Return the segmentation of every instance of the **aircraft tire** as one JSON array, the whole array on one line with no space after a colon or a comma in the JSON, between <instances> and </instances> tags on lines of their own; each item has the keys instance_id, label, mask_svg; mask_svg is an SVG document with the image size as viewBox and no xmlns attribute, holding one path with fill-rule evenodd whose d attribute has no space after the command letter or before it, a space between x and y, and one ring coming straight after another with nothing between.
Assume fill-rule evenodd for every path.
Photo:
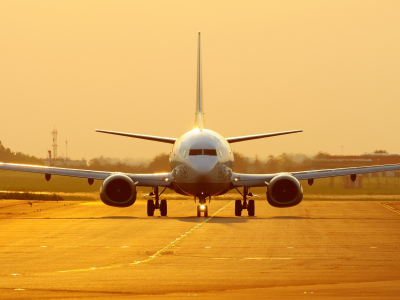
<instances>
[{"instance_id":1,"label":"aircraft tire","mask_svg":"<svg viewBox=\"0 0 400 300\"><path fill-rule=\"evenodd\" d=\"M204 217L208 217L208 206L205 206L204 215Z\"/></svg>"},{"instance_id":2,"label":"aircraft tire","mask_svg":"<svg viewBox=\"0 0 400 300\"><path fill-rule=\"evenodd\" d=\"M201 215L200 207L198 204L197 209L197 217L200 217Z\"/></svg>"},{"instance_id":3,"label":"aircraft tire","mask_svg":"<svg viewBox=\"0 0 400 300\"><path fill-rule=\"evenodd\" d=\"M168 200L164 199L162 201L161 199L160 208L161 216L167 216L167 201Z\"/></svg>"},{"instance_id":4,"label":"aircraft tire","mask_svg":"<svg viewBox=\"0 0 400 300\"><path fill-rule=\"evenodd\" d=\"M235 203L235 216L241 216L242 210L242 201L240 200L236 200Z\"/></svg>"},{"instance_id":5,"label":"aircraft tire","mask_svg":"<svg viewBox=\"0 0 400 300\"><path fill-rule=\"evenodd\" d=\"M255 201L253 200L249 200L248 203L248 216L254 216L255 214Z\"/></svg>"},{"instance_id":6,"label":"aircraft tire","mask_svg":"<svg viewBox=\"0 0 400 300\"><path fill-rule=\"evenodd\" d=\"M155 204L154 206L154 201L152 200L148 200L147 203L147 215L150 216L154 216L154 212L155 208L154 209Z\"/></svg>"}]
</instances>

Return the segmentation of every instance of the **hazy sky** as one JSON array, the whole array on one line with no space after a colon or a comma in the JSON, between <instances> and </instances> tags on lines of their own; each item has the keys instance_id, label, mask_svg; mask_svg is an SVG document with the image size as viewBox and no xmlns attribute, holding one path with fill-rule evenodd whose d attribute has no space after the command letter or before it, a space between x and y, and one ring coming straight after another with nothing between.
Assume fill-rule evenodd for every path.
<instances>
[{"instance_id":1,"label":"hazy sky","mask_svg":"<svg viewBox=\"0 0 400 300\"><path fill-rule=\"evenodd\" d=\"M172 145L95 133L94 128L171 137L178 137L194 125L197 32L202 31L203 83L206 127L227 137L287 130L304 129L303 133L233 144L233 150L252 156L257 154L262 158L284 152L313 154L320 150L339 155L343 144L345 154L359 154L379 148L400 154L399 130L400 126L400 1L321 1L148 1L27 1L0 1L0 141L14 150L44 157L52 142L50 132L55 124L59 132L59 155L65 152L65 140L68 139L70 157L76 159L100 156L146 158L171 150Z\"/></svg>"}]
</instances>

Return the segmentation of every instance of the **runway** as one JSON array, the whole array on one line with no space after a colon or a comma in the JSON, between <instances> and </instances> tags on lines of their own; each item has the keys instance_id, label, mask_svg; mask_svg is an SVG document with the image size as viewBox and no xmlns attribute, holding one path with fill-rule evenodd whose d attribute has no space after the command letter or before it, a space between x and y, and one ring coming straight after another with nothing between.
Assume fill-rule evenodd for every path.
<instances>
[{"instance_id":1,"label":"runway","mask_svg":"<svg viewBox=\"0 0 400 300\"><path fill-rule=\"evenodd\" d=\"M193 201L168 200L168 217L159 217L157 210L154 217L147 217L145 201L138 201L133 207L121 209L109 207L99 202L68 201L35 203L31 206L25 201L5 201L0 201L0 299L82 299L105 298L168 299L194 298L199 299L298 299L303 296L319 299L366 299L398 299L400 294L400 202L360 201L304 201L296 207L283 209L272 208L266 201L256 201L256 217L234 217L234 203L230 201L212 201L209 205L209 218L195 218L196 206Z\"/></svg>"}]
</instances>

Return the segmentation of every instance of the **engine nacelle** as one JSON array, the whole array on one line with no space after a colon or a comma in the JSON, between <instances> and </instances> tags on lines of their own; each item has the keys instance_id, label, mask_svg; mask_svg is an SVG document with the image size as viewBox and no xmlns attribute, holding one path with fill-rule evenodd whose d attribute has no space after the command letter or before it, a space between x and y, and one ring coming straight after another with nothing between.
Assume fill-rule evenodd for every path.
<instances>
[{"instance_id":1,"label":"engine nacelle","mask_svg":"<svg viewBox=\"0 0 400 300\"><path fill-rule=\"evenodd\" d=\"M113 174L104 180L100 190L100 197L102 202L110 206L119 207L128 207L134 204L136 200L137 193L135 184L130 177L124 174Z\"/></svg>"},{"instance_id":2,"label":"engine nacelle","mask_svg":"<svg viewBox=\"0 0 400 300\"><path fill-rule=\"evenodd\" d=\"M298 204L302 201L303 197L303 189L299 181L294 177L289 174L281 174L274 177L270 182L267 188L267 199L270 205L277 207L289 207L294 206Z\"/></svg>"}]
</instances>

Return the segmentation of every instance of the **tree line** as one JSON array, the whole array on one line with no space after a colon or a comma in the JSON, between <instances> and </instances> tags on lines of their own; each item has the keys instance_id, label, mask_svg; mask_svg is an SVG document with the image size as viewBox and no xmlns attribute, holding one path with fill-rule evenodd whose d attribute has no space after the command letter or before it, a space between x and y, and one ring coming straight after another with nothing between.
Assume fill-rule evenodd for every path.
<instances>
[{"instance_id":1,"label":"tree line","mask_svg":"<svg viewBox=\"0 0 400 300\"><path fill-rule=\"evenodd\" d=\"M14 152L9 149L11 148L5 148L1 142L0 140L0 162L10 163L31 164L40 165L44 165L43 161L40 159L34 156L29 155L19 152Z\"/></svg>"},{"instance_id":2,"label":"tree line","mask_svg":"<svg viewBox=\"0 0 400 300\"><path fill-rule=\"evenodd\" d=\"M337 165L329 166L327 161L337 157L325 152L319 152L313 156L309 156L302 154L293 154L283 153L277 156L271 155L265 159L261 159L257 157L253 158L248 157L240 153L234 152L234 164L233 171L240 173L252 173L259 174L283 172L292 172L327 168L332 167L346 167L372 164L365 161L337 162ZM151 173L170 172L169 158L169 154L162 153L149 160L133 163L117 159L108 158L102 156L94 158L89 161L87 166L73 167L73 168L115 172L136 173ZM16 163L27 164L44 165L43 161L39 158L18 152L14 152L9 149L4 147L0 141L0 162ZM373 154L387 154L386 150L375 150ZM70 167L66 164L59 167ZM341 157L346 159L346 156Z\"/></svg>"}]
</instances>

